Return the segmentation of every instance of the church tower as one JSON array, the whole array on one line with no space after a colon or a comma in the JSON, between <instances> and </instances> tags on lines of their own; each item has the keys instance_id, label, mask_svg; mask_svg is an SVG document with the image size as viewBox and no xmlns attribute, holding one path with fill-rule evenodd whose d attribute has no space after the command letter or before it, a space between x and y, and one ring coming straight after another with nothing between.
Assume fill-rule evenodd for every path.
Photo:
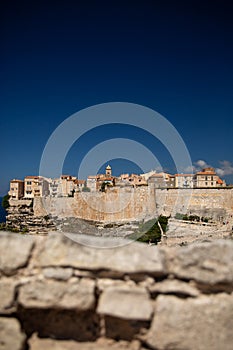
<instances>
[{"instance_id":1,"label":"church tower","mask_svg":"<svg viewBox=\"0 0 233 350\"><path fill-rule=\"evenodd\" d=\"M105 172L106 176L112 176L112 169L110 165L107 165L106 168L106 174Z\"/></svg>"}]
</instances>

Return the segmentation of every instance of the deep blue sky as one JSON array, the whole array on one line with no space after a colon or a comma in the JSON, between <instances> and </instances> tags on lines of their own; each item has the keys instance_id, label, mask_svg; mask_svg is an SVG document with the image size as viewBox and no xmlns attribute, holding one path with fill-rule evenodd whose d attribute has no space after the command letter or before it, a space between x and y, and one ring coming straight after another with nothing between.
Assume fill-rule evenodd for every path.
<instances>
[{"instance_id":1,"label":"deep blue sky","mask_svg":"<svg viewBox=\"0 0 233 350\"><path fill-rule=\"evenodd\" d=\"M8 189L8 183L11 178L22 178L26 175L38 173L41 154L49 136L62 121L77 111L95 104L114 101L124 101L144 105L158 111L172 123L184 139L194 163L200 159L215 167L221 167L219 161L228 160L226 174L231 172L233 141L233 8L231 1L155 1L68 1L8 1L1 5L0 15L1 39L1 85L0 89L1 137L1 155L0 194L5 194ZM96 143L106 139L106 130L102 128L84 136L85 141L78 143L71 150L65 163L64 171L75 174L78 160ZM151 146L166 170L174 171L172 163L167 154L158 143L152 141ZM115 162L115 172L135 171L136 167L125 163ZM130 132L126 127L118 130L121 137L129 137ZM148 138L140 132L131 136L141 142ZM108 137L115 137L116 131L108 130ZM228 182L233 182L233 175L225 176Z\"/></svg>"}]
</instances>

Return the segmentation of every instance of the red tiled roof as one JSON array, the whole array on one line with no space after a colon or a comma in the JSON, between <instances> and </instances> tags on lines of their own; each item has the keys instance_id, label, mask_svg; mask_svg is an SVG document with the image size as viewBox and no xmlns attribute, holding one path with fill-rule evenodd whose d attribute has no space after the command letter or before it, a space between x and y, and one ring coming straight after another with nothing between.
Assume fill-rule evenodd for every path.
<instances>
[{"instance_id":1,"label":"red tiled roof","mask_svg":"<svg viewBox=\"0 0 233 350\"><path fill-rule=\"evenodd\" d=\"M197 172L196 175L207 175L205 176L210 175L216 175L216 173L212 171L200 171L202 172Z\"/></svg>"},{"instance_id":2,"label":"red tiled roof","mask_svg":"<svg viewBox=\"0 0 233 350\"><path fill-rule=\"evenodd\" d=\"M26 176L25 179L39 179L39 176Z\"/></svg>"},{"instance_id":3,"label":"red tiled roof","mask_svg":"<svg viewBox=\"0 0 233 350\"><path fill-rule=\"evenodd\" d=\"M70 180L71 176L72 175L61 175L61 179L65 179L69 178Z\"/></svg>"}]
</instances>

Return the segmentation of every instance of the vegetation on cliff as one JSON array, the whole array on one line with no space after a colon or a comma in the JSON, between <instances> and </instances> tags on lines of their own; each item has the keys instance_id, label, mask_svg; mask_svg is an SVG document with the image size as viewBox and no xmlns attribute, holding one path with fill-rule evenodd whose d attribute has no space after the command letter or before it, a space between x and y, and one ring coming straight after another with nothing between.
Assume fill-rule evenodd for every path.
<instances>
[{"instance_id":1,"label":"vegetation on cliff","mask_svg":"<svg viewBox=\"0 0 233 350\"><path fill-rule=\"evenodd\" d=\"M190 215L178 213L176 213L175 218L175 219L189 221L206 222L206 224L209 220L209 218L205 217L200 217L197 215Z\"/></svg>"},{"instance_id":2,"label":"vegetation on cliff","mask_svg":"<svg viewBox=\"0 0 233 350\"><path fill-rule=\"evenodd\" d=\"M140 242L152 244L157 244L161 239L161 228L164 233L165 233L167 228L168 220L169 218L165 216L160 215L158 219L156 219L150 220L145 223L141 224L139 228L139 232L132 234L129 236L127 238L136 240Z\"/></svg>"},{"instance_id":3,"label":"vegetation on cliff","mask_svg":"<svg viewBox=\"0 0 233 350\"><path fill-rule=\"evenodd\" d=\"M9 208L10 207L9 200L10 196L9 195L5 195L2 200L2 206L5 210Z\"/></svg>"}]
</instances>

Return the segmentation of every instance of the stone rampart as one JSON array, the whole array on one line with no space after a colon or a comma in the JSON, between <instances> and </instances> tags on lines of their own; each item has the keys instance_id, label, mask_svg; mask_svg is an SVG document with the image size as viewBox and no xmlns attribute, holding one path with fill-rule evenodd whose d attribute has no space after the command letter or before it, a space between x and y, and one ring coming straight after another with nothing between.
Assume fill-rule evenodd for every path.
<instances>
[{"instance_id":1,"label":"stone rampart","mask_svg":"<svg viewBox=\"0 0 233 350\"><path fill-rule=\"evenodd\" d=\"M43 198L34 198L34 215L37 216L48 214L62 218L67 217L74 217L91 221L108 222L118 222L139 221L146 218L149 219L154 217L156 212L155 193L154 189L146 186L135 188L128 187L120 189L116 187L108 190L105 192L87 193L89 192L76 193L74 197L53 198L49 197Z\"/></svg>"},{"instance_id":2,"label":"stone rampart","mask_svg":"<svg viewBox=\"0 0 233 350\"><path fill-rule=\"evenodd\" d=\"M145 349L158 350L232 350L233 339L233 240L218 240L210 243L194 244L187 247L161 247L145 245L141 243L131 243L122 247L107 249L96 249L78 244L59 233L52 233L45 237L26 236L1 232L0 237L0 350L7 350L78 350L141 350Z\"/></svg>"},{"instance_id":3,"label":"stone rampart","mask_svg":"<svg viewBox=\"0 0 233 350\"><path fill-rule=\"evenodd\" d=\"M174 215L179 212L196 214L202 216L211 217L216 220L223 219L228 216L233 215L233 189L195 189L191 190L185 189L154 189L150 187L143 186L136 188L114 188L104 193L99 192L95 193L77 193L74 198L34 198L34 216L42 216L48 214L60 217L75 217L88 220L104 222L137 221L145 219L149 219L161 214L167 216Z\"/></svg>"},{"instance_id":4,"label":"stone rampart","mask_svg":"<svg viewBox=\"0 0 233 350\"><path fill-rule=\"evenodd\" d=\"M173 217L176 213L193 214L206 217L211 217L216 220L222 219L229 215L233 215L233 189L229 188L221 188L217 189L156 189L156 205L158 213L168 216L173 214Z\"/></svg>"}]
</instances>

